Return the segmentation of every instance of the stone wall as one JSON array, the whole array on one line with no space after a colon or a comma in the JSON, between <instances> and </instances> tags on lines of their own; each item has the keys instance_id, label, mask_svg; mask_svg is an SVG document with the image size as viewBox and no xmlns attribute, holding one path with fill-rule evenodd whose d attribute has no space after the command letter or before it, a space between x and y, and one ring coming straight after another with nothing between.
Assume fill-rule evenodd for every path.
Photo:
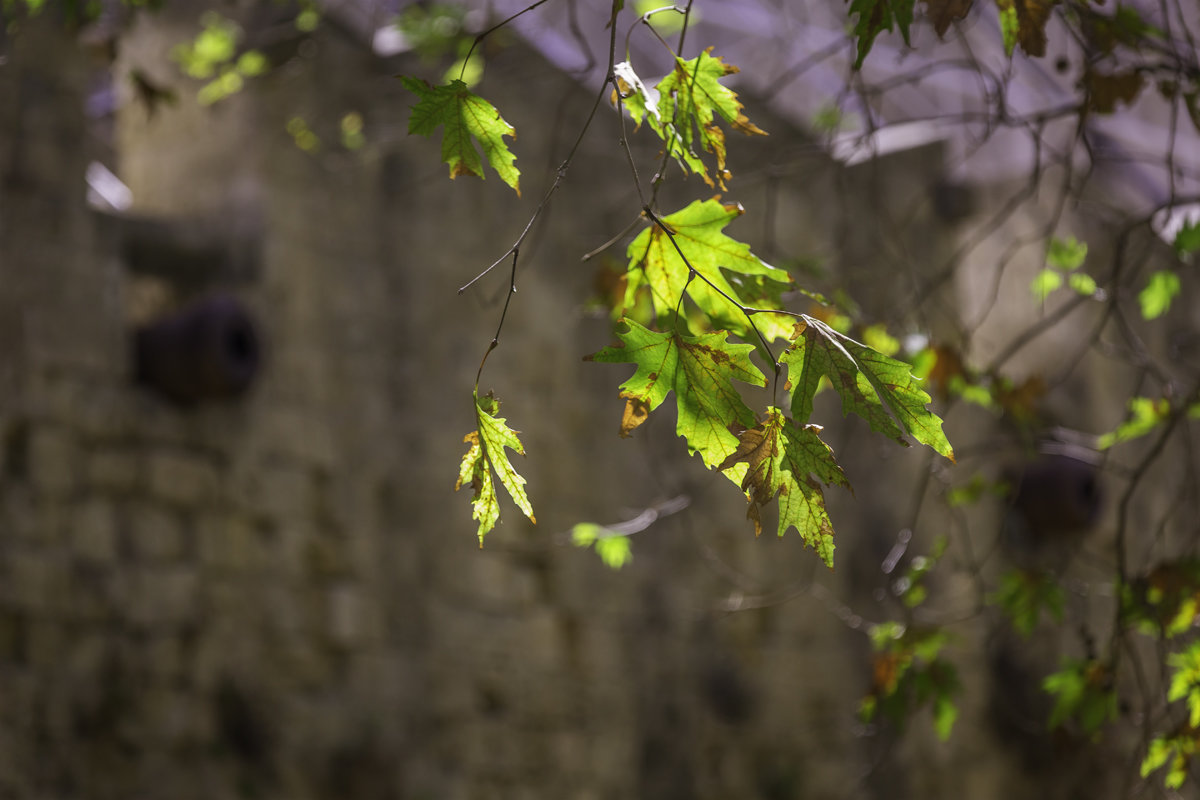
<instances>
[{"instance_id":1,"label":"stone wall","mask_svg":"<svg viewBox=\"0 0 1200 800\"><path fill-rule=\"evenodd\" d=\"M940 746L918 728L901 745L917 769L887 757L891 744L867 736L853 714L869 678L863 623L834 597L875 612L885 580L878 566L906 522L929 459L917 450L902 451L822 408L859 495L831 493L840 570L828 574L794 537L753 539L737 488L686 460L667 411L630 442L617 439L619 369L580 361L610 341L609 323L581 311L594 270L577 259L635 218L612 126L593 127L547 217L522 249L518 291L479 388L496 391L530 455L520 464L539 514L536 528L506 505L503 523L479 549L466 496L452 492L477 368L498 322L507 276L498 273L461 297L455 290L500 254L522 228L590 106L589 93L519 46L489 54L487 92L520 132L521 200L495 179L447 182L435 142L405 136L409 99L393 75L422 69L416 61L380 61L333 23L275 53L280 66L216 107L201 108L184 85L178 105L150 112L133 102L119 109L116 168L133 192L131 215L252 245L198 280L163 264L133 268L121 259L121 223L91 215L81 181L89 156L83 99L94 70L65 27L43 20L12 40L0 74L0 96L19 124L0 128L0 359L3 460L0 513L0 794L17 798L589 798L1004 797L1022 780L984 727L986 691L964 699L965 732ZM735 229L774 258L829 257L882 316L889 298L871 242L835 229L837 195L870 226L881 205L911 210L911 197L795 150L801 136L775 120L761 158L787 170L749 169L735 199L775 203L775 230ZM181 410L132 383L130 327L213 288L235 293L256 315L266 346L265 371L248 396L235 402ZM577 521L614 522L681 494L692 504L634 537L634 563L617 573L567 541ZM163 84L177 83L168 51L194 33L194 16L175 4L124 34L114 76L136 67ZM945 258L953 231L925 211L907 229L913 259ZM889 162L886 186L922 187L940 172L936 147ZM349 111L363 114L368 146L352 152L337 146L337 121ZM319 153L302 152L286 130L298 115L323 139ZM667 190L687 199L707 192L693 185Z\"/></svg>"}]
</instances>

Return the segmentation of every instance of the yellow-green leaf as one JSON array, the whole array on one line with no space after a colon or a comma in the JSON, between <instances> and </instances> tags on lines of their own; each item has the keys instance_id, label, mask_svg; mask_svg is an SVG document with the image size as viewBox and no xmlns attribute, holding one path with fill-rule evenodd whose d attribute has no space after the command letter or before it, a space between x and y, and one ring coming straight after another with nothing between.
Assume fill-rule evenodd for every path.
<instances>
[{"instance_id":1,"label":"yellow-green leaf","mask_svg":"<svg viewBox=\"0 0 1200 800\"><path fill-rule=\"evenodd\" d=\"M785 286L791 282L787 272L767 264L751 252L749 246L724 234L724 226L745 212L740 205L723 204L715 198L692 203L680 211L662 218L665 228L654 225L637 236L627 249L629 264L624 305L627 310L635 306L639 290L648 286L657 316L669 326L684 291L709 318L713 327L728 330L745 339L755 338L749 319L738 305L762 309L779 309L781 305L772 286ZM793 325L784 315L760 314L754 318L758 331L769 340L789 336ZM689 281L690 267L700 276ZM727 276L739 278L736 288Z\"/></svg>"},{"instance_id":2,"label":"yellow-green leaf","mask_svg":"<svg viewBox=\"0 0 1200 800\"><path fill-rule=\"evenodd\" d=\"M943 432L941 419L926 407L931 399L911 372L910 365L884 355L839 333L817 319L805 315L795 329L793 344L779 360L788 367L788 387L792 392L792 416L800 424L807 422L812 413L814 396L823 377L828 378L842 398L843 414L854 412L868 421L873 429L907 445L905 434L953 461L953 451Z\"/></svg>"},{"instance_id":3,"label":"yellow-green leaf","mask_svg":"<svg viewBox=\"0 0 1200 800\"><path fill-rule=\"evenodd\" d=\"M1179 293L1181 286L1179 276L1170 271L1162 270L1152 274L1147 283L1138 296L1141 312L1144 319L1149 320L1159 317L1168 310L1175 296Z\"/></svg>"},{"instance_id":4,"label":"yellow-green leaf","mask_svg":"<svg viewBox=\"0 0 1200 800\"><path fill-rule=\"evenodd\" d=\"M761 508L778 497L779 505L778 535L782 536L793 526L828 566L832 567L834 546L832 525L825 506L822 484L850 487L830 448L818 437L819 427L811 425L800 426L785 417L779 409L769 406L765 421L740 433L736 449L717 468L725 471L745 463L746 469L740 485L749 499L748 517L753 521L756 535L761 534Z\"/></svg>"},{"instance_id":5,"label":"yellow-green leaf","mask_svg":"<svg viewBox=\"0 0 1200 800\"><path fill-rule=\"evenodd\" d=\"M503 181L519 193L519 170L514 166L515 156L502 139L506 136L515 137L515 130L500 115L495 107L471 91L463 80L451 80L448 84L435 87L423 80L401 75L402 84L419 97L419 102L412 109L408 129L409 133L429 136L440 126L444 127L442 146L442 160L448 164L451 179L465 174L484 178L482 161L474 143L478 141L484 156Z\"/></svg>"},{"instance_id":6,"label":"yellow-green leaf","mask_svg":"<svg viewBox=\"0 0 1200 800\"><path fill-rule=\"evenodd\" d=\"M687 171L700 175L709 185L724 188L727 179L725 133L715 122L715 117L721 117L735 130L747 135L766 135L764 131L750 121L742 111L743 107L735 92L719 82L722 78L738 72L738 68L713 55L710 48L691 60L676 59L675 68L651 90L647 89L627 62L616 65L614 69L618 89L632 118L639 125L647 118L651 127L664 141L667 153ZM715 178L698 154L698 149L711 153L716 159Z\"/></svg>"},{"instance_id":7,"label":"yellow-green leaf","mask_svg":"<svg viewBox=\"0 0 1200 800\"><path fill-rule=\"evenodd\" d=\"M695 337L652 331L626 318L627 331L617 333L623 345L606 348L587 358L595 362L637 364L635 375L621 385L621 397L627 400L620 431L626 437L674 391L677 403L677 433L686 440L690 452L699 454L709 469L721 463L737 448L737 438L728 428L735 424L744 428L754 424L753 412L746 406L734 384L734 380L765 387L766 379L748 358L753 345L728 343L723 331ZM741 474L729 476L737 483Z\"/></svg>"},{"instance_id":8,"label":"yellow-green leaf","mask_svg":"<svg viewBox=\"0 0 1200 800\"><path fill-rule=\"evenodd\" d=\"M505 419L496 417L500 402L490 393L481 398L476 391L474 398L478 428L463 438L469 447L462 460L456 490L468 484L474 489L473 516L479 523L477 534L481 545L486 534L493 529L499 518L499 506L493 481L493 472L506 489L518 507L532 522L537 523L525 489L526 480L514 470L505 449L509 448L524 456L524 449L515 431L509 428Z\"/></svg>"}]
</instances>

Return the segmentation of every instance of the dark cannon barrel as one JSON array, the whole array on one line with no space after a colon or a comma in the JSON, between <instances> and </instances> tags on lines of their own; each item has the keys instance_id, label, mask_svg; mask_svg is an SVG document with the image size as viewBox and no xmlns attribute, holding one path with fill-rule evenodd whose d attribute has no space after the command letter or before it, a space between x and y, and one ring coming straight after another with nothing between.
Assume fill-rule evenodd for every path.
<instances>
[{"instance_id":1,"label":"dark cannon barrel","mask_svg":"<svg viewBox=\"0 0 1200 800\"><path fill-rule=\"evenodd\" d=\"M136 330L134 337L135 376L137 381L180 406L191 406L208 401L217 401L237 397L247 390L260 370L262 357L260 339L251 316L240 302L227 294L215 294L199 299L171 314Z\"/></svg>"}]
</instances>

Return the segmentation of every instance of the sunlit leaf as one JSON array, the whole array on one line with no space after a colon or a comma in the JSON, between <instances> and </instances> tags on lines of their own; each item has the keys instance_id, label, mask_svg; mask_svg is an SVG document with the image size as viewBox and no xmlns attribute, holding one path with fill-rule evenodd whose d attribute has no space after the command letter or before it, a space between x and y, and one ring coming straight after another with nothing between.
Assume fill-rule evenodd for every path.
<instances>
[{"instance_id":1,"label":"sunlit leaf","mask_svg":"<svg viewBox=\"0 0 1200 800\"><path fill-rule=\"evenodd\" d=\"M901 349L900 342L889 334L885 326L881 325L871 325L862 331L863 342L869 347L887 356L895 356Z\"/></svg>"},{"instance_id":2,"label":"sunlit leaf","mask_svg":"<svg viewBox=\"0 0 1200 800\"><path fill-rule=\"evenodd\" d=\"M813 399L821 379L827 377L842 398L843 414L854 412L868 421L874 430L907 445L905 434L953 461L953 451L943 432L941 419L926 408L931 399L913 376L909 365L879 353L837 332L815 318L805 316L795 327L793 344L779 360L788 367L788 387L792 393L792 416L800 424L807 422L812 413Z\"/></svg>"},{"instance_id":3,"label":"sunlit leaf","mask_svg":"<svg viewBox=\"0 0 1200 800\"><path fill-rule=\"evenodd\" d=\"M629 267L627 275L625 308L636 306L638 290L649 286L654 307L665 327L671 323L686 287L687 295L710 320L712 327L728 330L745 339L755 339L754 329L739 304L754 308L774 309L782 307L772 292L749 293L755 284L746 281L736 288L726 275L760 279L779 284L790 284L790 275L766 263L751 252L748 245L731 238L722 232L727 224L745 212L740 205L723 204L715 199L692 202L680 211L662 218L665 229L656 225L641 232L628 247ZM785 316L773 314L759 314L754 317L757 330L769 340L788 336L793 325ZM690 267L700 276L689 281Z\"/></svg>"},{"instance_id":4,"label":"sunlit leaf","mask_svg":"<svg viewBox=\"0 0 1200 800\"><path fill-rule=\"evenodd\" d=\"M631 561L633 557L628 536L621 535L603 526L592 523L578 523L572 529L571 535L573 544L579 547L592 547L605 565L616 571Z\"/></svg>"},{"instance_id":5,"label":"sunlit leaf","mask_svg":"<svg viewBox=\"0 0 1200 800\"><path fill-rule=\"evenodd\" d=\"M1035 277L1031 283L1030 289L1033 295L1038 302L1044 302L1048 296L1063 285L1063 277L1058 271L1051 269L1042 269Z\"/></svg>"},{"instance_id":6,"label":"sunlit leaf","mask_svg":"<svg viewBox=\"0 0 1200 800\"><path fill-rule=\"evenodd\" d=\"M655 89L657 98L642 86L631 68L623 69L618 79L618 91L629 90L629 108L632 118L639 123L648 118L650 126L664 141L669 155L688 171L700 175L709 185L724 188L727 179L725 133L714 121L719 116L733 129L747 135L766 135L764 131L750 121L742 111L743 106L734 91L719 82L722 78L738 72L738 68L712 55L710 47L692 60L677 59L673 70L658 83ZM697 146L716 157L715 178L697 152Z\"/></svg>"},{"instance_id":7,"label":"sunlit leaf","mask_svg":"<svg viewBox=\"0 0 1200 800\"><path fill-rule=\"evenodd\" d=\"M500 402L490 393L482 397L475 393L477 429L463 437L469 448L462 460L456 490L468 484L474 489L473 518L479 521L478 534L481 547L485 535L492 530L499 519L499 506L493 481L494 473L518 507L533 522L537 523L525 489L525 479L514 470L505 448L524 455L524 449L515 432L509 428L505 419L496 417Z\"/></svg>"},{"instance_id":8,"label":"sunlit leaf","mask_svg":"<svg viewBox=\"0 0 1200 800\"><path fill-rule=\"evenodd\" d=\"M996 0L999 13L1003 43L1006 55L1011 57L1017 44L1019 29L1019 21L1013 0Z\"/></svg>"},{"instance_id":9,"label":"sunlit leaf","mask_svg":"<svg viewBox=\"0 0 1200 800\"><path fill-rule=\"evenodd\" d=\"M1086 273L1079 272L1068 275L1068 284L1077 294L1088 297L1094 296L1097 292L1098 286L1094 278Z\"/></svg>"},{"instance_id":10,"label":"sunlit leaf","mask_svg":"<svg viewBox=\"0 0 1200 800\"><path fill-rule=\"evenodd\" d=\"M1156 400L1144 397L1134 397L1128 401L1129 418L1118 426L1115 430L1100 437L1098 444L1100 449L1106 449L1116 444L1144 436L1160 425L1166 418L1171 410L1168 400L1164 398Z\"/></svg>"},{"instance_id":11,"label":"sunlit leaf","mask_svg":"<svg viewBox=\"0 0 1200 800\"><path fill-rule=\"evenodd\" d=\"M266 72L269 66L268 60L260 51L254 50L250 50L243 53L237 60L237 70L243 75L249 77L258 76Z\"/></svg>"},{"instance_id":12,"label":"sunlit leaf","mask_svg":"<svg viewBox=\"0 0 1200 800\"><path fill-rule=\"evenodd\" d=\"M1046 260L1047 265L1063 272L1075 270L1084 263L1088 250L1087 243L1078 241L1071 235L1064 240L1057 237L1052 238L1048 246Z\"/></svg>"},{"instance_id":13,"label":"sunlit leaf","mask_svg":"<svg viewBox=\"0 0 1200 800\"><path fill-rule=\"evenodd\" d=\"M1150 743L1140 767L1140 775L1144 778L1165 765L1167 770L1164 776L1164 787L1168 789L1179 789L1186 780L1191 761L1200 747L1197 731L1193 728L1185 728L1174 735L1155 737Z\"/></svg>"},{"instance_id":14,"label":"sunlit leaf","mask_svg":"<svg viewBox=\"0 0 1200 800\"><path fill-rule=\"evenodd\" d=\"M1147 283L1138 296L1142 317L1147 320L1155 319L1165 313L1181 289L1181 283L1178 275L1169 271L1161 270L1152 273Z\"/></svg>"},{"instance_id":15,"label":"sunlit leaf","mask_svg":"<svg viewBox=\"0 0 1200 800\"><path fill-rule=\"evenodd\" d=\"M749 500L748 516L754 524L756 535L761 533L761 508L778 497L779 505L778 535L782 536L793 526L828 566L832 566L834 545L832 525L825 507L822 484L850 487L830 448L818 437L819 426L799 426L786 418L779 409L769 407L765 421L740 433L736 450L717 467L724 471L741 464L747 465L741 485Z\"/></svg>"},{"instance_id":16,"label":"sunlit leaf","mask_svg":"<svg viewBox=\"0 0 1200 800\"><path fill-rule=\"evenodd\" d=\"M439 127L443 127L442 158L449 166L452 179L464 174L484 178L483 164L473 142L478 141L485 158L501 179L519 194L519 170L514 166L515 156L503 141L504 136L515 136L515 130L499 114L495 107L470 91L466 83L456 79L445 85L434 87L424 80L401 75L402 84L419 97L419 102L412 109L408 129L408 133L429 136Z\"/></svg>"},{"instance_id":17,"label":"sunlit leaf","mask_svg":"<svg viewBox=\"0 0 1200 800\"><path fill-rule=\"evenodd\" d=\"M686 440L690 452L699 454L708 468L717 467L738 447L738 439L728 428L736 423L744 428L754 425L754 416L733 384L733 380L764 387L767 380L748 358L753 345L728 343L724 331L692 337L673 332L654 332L626 318L626 331L617 333L623 345L605 348L587 359L607 363L632 363L638 365L635 374L621 385L621 396L627 402L620 428L621 436L627 436L645 421L650 413L663 403L670 391L675 393L677 406L677 433ZM728 476L737 483L742 478L740 473Z\"/></svg>"}]
</instances>

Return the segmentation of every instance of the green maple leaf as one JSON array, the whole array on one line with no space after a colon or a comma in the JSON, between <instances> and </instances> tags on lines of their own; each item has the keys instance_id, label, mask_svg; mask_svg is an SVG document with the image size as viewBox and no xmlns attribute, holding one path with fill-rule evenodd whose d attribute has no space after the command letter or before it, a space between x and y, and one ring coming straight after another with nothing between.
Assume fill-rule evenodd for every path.
<instances>
[{"instance_id":1,"label":"green maple leaf","mask_svg":"<svg viewBox=\"0 0 1200 800\"><path fill-rule=\"evenodd\" d=\"M735 92L720 83L720 79L739 71L737 67L711 55L712 48L708 48L696 58L688 61L677 58L674 70L656 86L660 96L658 108L661 118L673 122L677 148L685 154L684 161L711 186L715 185L706 168L695 156L694 144L698 143L716 157L716 183L725 188L724 178L727 177L725 136L723 130L714 123L714 115L719 115L735 129L747 135L767 135L742 113L742 105ZM666 140L671 132L660 131ZM672 154L678 157L680 153L673 149Z\"/></svg>"},{"instance_id":2,"label":"green maple leaf","mask_svg":"<svg viewBox=\"0 0 1200 800\"><path fill-rule=\"evenodd\" d=\"M730 238L722 232L725 225L745 212L740 205L723 204L714 199L695 201L680 211L661 219L670 232L656 225L641 232L627 248L629 263L624 309L634 308L640 288L648 285L655 310L665 327L678 307L684 291L709 318L714 327L726 329L745 339L754 337L748 317L737 304L754 308L777 309L781 307L777 297L758 281L774 284L785 284L791 281L787 273L764 262L751 252L748 245ZM792 324L781 315L763 314L756 317L757 329L769 340L790 335ZM735 287L725 274L744 277L740 287ZM689 265L701 276L690 280Z\"/></svg>"},{"instance_id":3,"label":"green maple leaf","mask_svg":"<svg viewBox=\"0 0 1200 800\"><path fill-rule=\"evenodd\" d=\"M483 164L472 140L477 140L488 162L504 182L519 194L519 170L514 166L515 156L503 141L504 136L515 136L515 129L503 119L495 107L471 91L462 80L452 80L449 84L435 87L423 80L401 75L402 84L421 99L412 110L408 128L408 133L429 136L440 126L444 126L442 145L442 158L449 166L451 179L465 174L484 178Z\"/></svg>"},{"instance_id":4,"label":"green maple leaf","mask_svg":"<svg viewBox=\"0 0 1200 800\"><path fill-rule=\"evenodd\" d=\"M819 320L805 315L796 327L794 344L780 359L789 369L789 387L793 394L792 416L800 422L806 422L812 413L814 397L822 377L827 377L841 396L844 415L852 411L866 419L874 430L907 445L905 434L953 461L953 451L943 432L941 419L926 408L931 399L920 387L920 381L911 374L911 366L882 354L837 332Z\"/></svg>"},{"instance_id":5,"label":"green maple leaf","mask_svg":"<svg viewBox=\"0 0 1200 800\"><path fill-rule=\"evenodd\" d=\"M718 469L727 470L740 463L748 465L741 483L749 501L748 517L754 522L756 536L761 532L761 507L778 498L779 506L778 535L783 536L789 527L794 527L828 566L832 567L834 546L832 525L825 506L822 484L850 487L842 470L836 462L830 449L818 436L821 427L813 425L798 426L775 408L769 406L766 421L740 433L736 451L719 465Z\"/></svg>"},{"instance_id":6,"label":"green maple leaf","mask_svg":"<svg viewBox=\"0 0 1200 800\"><path fill-rule=\"evenodd\" d=\"M914 15L915 0L852 0L849 10L850 15L858 15L852 31L857 40L857 55L854 68L859 69L870 51L877 35L884 30L890 31L898 27L906 45L910 43L909 31Z\"/></svg>"},{"instance_id":7,"label":"green maple leaf","mask_svg":"<svg viewBox=\"0 0 1200 800\"><path fill-rule=\"evenodd\" d=\"M753 412L747 407L733 383L734 379L757 386L766 386L766 379L748 358L753 345L727 343L725 331L696 336L652 331L626 318L627 331L617 333L623 345L606 348L590 356L586 360L608 363L632 363L638 365L635 374L621 385L621 397L627 400L619 434L624 437L644 422L650 413L664 402L670 392L675 392L677 405L677 434L686 439L690 453L698 453L710 469L721 463L737 448L737 438L729 429L730 424L745 427L755 424ZM736 482L742 475L729 475Z\"/></svg>"},{"instance_id":8,"label":"green maple leaf","mask_svg":"<svg viewBox=\"0 0 1200 800\"><path fill-rule=\"evenodd\" d=\"M505 419L496 417L500 403L490 392L481 398L476 391L474 398L478 429L466 435L463 441L470 445L461 463L459 477L455 487L456 491L468 484L474 489L473 518L479 521L478 534L481 547L485 535L493 529L499 518L499 506L492 475L493 471L522 512L536 524L531 504L524 487L526 480L515 471L505 451L507 447L524 456L524 449L515 431L508 427Z\"/></svg>"},{"instance_id":9,"label":"green maple leaf","mask_svg":"<svg viewBox=\"0 0 1200 800\"><path fill-rule=\"evenodd\" d=\"M738 68L713 55L710 47L692 60L676 59L675 68L652 89L647 88L627 61L613 67L617 89L628 112L638 126L648 119L651 128L666 142L668 154L677 160L684 169L701 176L709 186L726 188L725 180L729 175L726 165L725 133L715 122L716 117L723 118L733 129L748 135L767 135L744 115L742 105L734 91L720 83L721 78L739 72ZM696 145L716 157L715 180L698 154Z\"/></svg>"}]
</instances>

